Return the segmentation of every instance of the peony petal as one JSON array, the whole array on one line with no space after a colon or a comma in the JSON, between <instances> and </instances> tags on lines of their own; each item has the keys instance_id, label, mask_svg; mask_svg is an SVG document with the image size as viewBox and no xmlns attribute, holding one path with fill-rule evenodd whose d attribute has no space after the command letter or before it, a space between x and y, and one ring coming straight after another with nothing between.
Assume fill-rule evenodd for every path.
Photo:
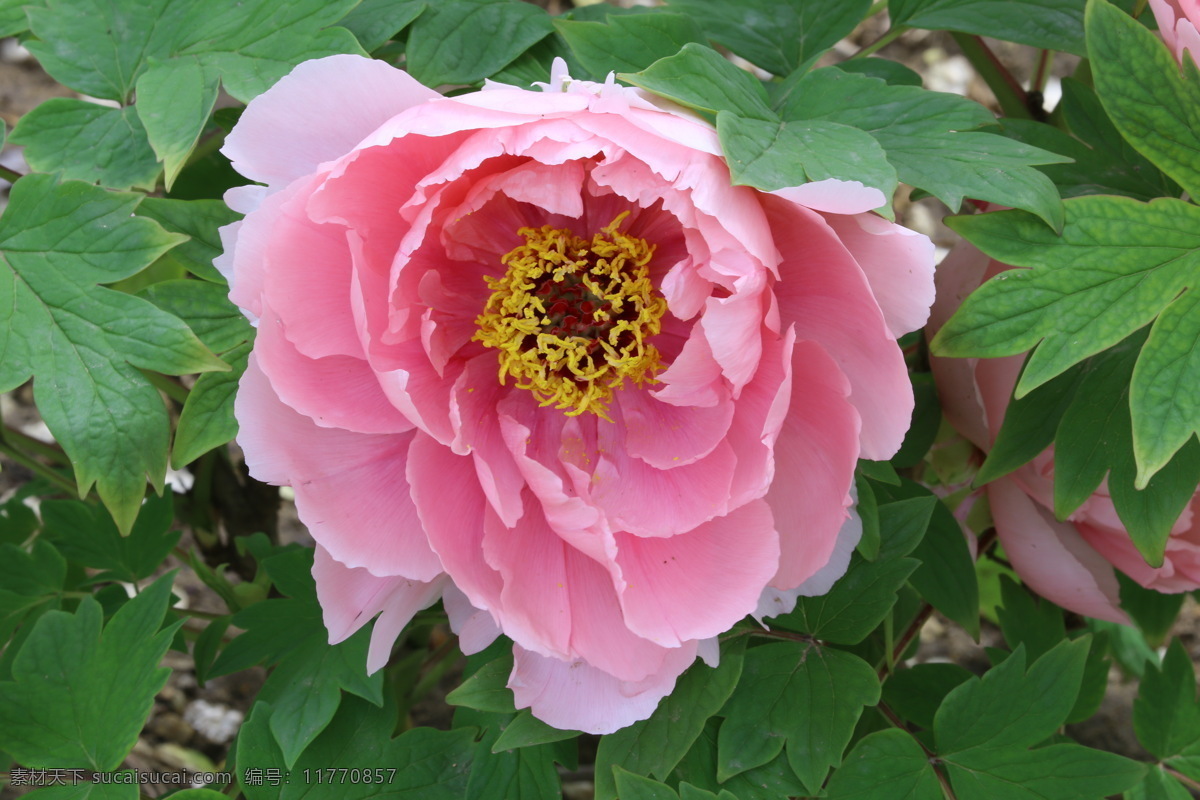
<instances>
[{"instance_id":1,"label":"peony petal","mask_svg":"<svg viewBox=\"0 0 1200 800\"><path fill-rule=\"evenodd\" d=\"M882 191L873 187L868 187L858 181L845 181L833 178L810 182L797 187L788 187L771 193L796 204L824 213L842 215L852 215L861 214L882 207L887 201Z\"/></svg>"},{"instance_id":2,"label":"peony petal","mask_svg":"<svg viewBox=\"0 0 1200 800\"><path fill-rule=\"evenodd\" d=\"M301 353L311 358L335 355L363 356L363 350L353 318L349 312L352 264L345 230L342 226L317 224L308 218L305 207L312 190L320 181L314 180L293 192L289 191L273 217L270 239L264 253L263 300L277 310L285 334Z\"/></svg>"},{"instance_id":3,"label":"peony petal","mask_svg":"<svg viewBox=\"0 0 1200 800\"><path fill-rule=\"evenodd\" d=\"M377 377L364 359L347 356L335 356L313 359L302 356L285 336L283 323L271 307L263 305L263 319L255 344L255 353L260 367L269 379L273 389L283 402L321 427L342 429L359 433L399 433L412 430L413 425L389 400L381 388Z\"/></svg>"},{"instance_id":4,"label":"peony petal","mask_svg":"<svg viewBox=\"0 0 1200 800\"><path fill-rule=\"evenodd\" d=\"M512 529L504 527L493 513L485 521L484 558L503 576L503 588L497 614L503 632L523 647L546 656L563 659L582 658L595 667L622 680L641 680L658 668L666 654L664 647L630 632L623 617L614 583L623 583L615 564L602 565L566 542L547 523L531 493L526 493L526 509L519 525Z\"/></svg>"},{"instance_id":5,"label":"peony petal","mask_svg":"<svg viewBox=\"0 0 1200 800\"><path fill-rule=\"evenodd\" d=\"M445 586L449 585L447 577L442 576L429 583L406 582L391 593L372 631L366 663L367 674L372 674L387 665L396 639L417 612L430 606L438 600Z\"/></svg>"},{"instance_id":6,"label":"peony petal","mask_svg":"<svg viewBox=\"0 0 1200 800\"><path fill-rule=\"evenodd\" d=\"M738 459L729 443L723 440L709 455L692 463L667 470L657 469L626 452L623 445L621 427L616 424L604 424L598 427L600 456L594 472L590 489L591 498L602 511L613 529L651 537L668 537L689 531L709 520L727 513L730 500L730 488Z\"/></svg>"},{"instance_id":7,"label":"peony petal","mask_svg":"<svg viewBox=\"0 0 1200 800\"><path fill-rule=\"evenodd\" d=\"M622 681L581 660L566 661L542 656L514 646L514 666L508 685L513 691L517 709L529 707L535 716L556 728L598 734L607 734L650 716L662 698L671 692L679 675L695 660L696 650L695 642L671 651L661 667L654 673L639 681Z\"/></svg>"},{"instance_id":8,"label":"peony petal","mask_svg":"<svg viewBox=\"0 0 1200 800\"><path fill-rule=\"evenodd\" d=\"M780 266L781 279L774 288L783 325L795 324L797 340L810 339L820 344L850 381L850 400L858 410L863 423L860 436L863 459L887 460L899 449L911 421L914 399L902 353L896 345L861 269L820 215L782 200L765 196L764 203L778 245L784 256Z\"/></svg>"},{"instance_id":9,"label":"peony petal","mask_svg":"<svg viewBox=\"0 0 1200 800\"><path fill-rule=\"evenodd\" d=\"M847 399L847 381L830 357L815 342L799 341L792 350L792 401L775 446L775 474L766 498L771 507L780 536L781 555L778 573L770 583L778 589L792 589L809 579L829 562L851 501L849 493L858 456L859 416Z\"/></svg>"},{"instance_id":10,"label":"peony petal","mask_svg":"<svg viewBox=\"0 0 1200 800\"><path fill-rule=\"evenodd\" d=\"M702 639L718 635L756 608L762 589L776 572L779 556L779 541L769 505L758 499L681 535L669 538L644 538L625 533L616 534L618 553L617 562L626 583L621 593L621 607L630 630L661 645L677 647L692 639Z\"/></svg>"},{"instance_id":11,"label":"peony petal","mask_svg":"<svg viewBox=\"0 0 1200 800\"><path fill-rule=\"evenodd\" d=\"M1112 565L1084 541L1073 524L1056 522L1051 513L1037 504L1010 478L1005 477L988 484L987 489L997 533L1007 555L1022 580L1042 596L1063 607L1087 616L1130 625L1127 615L1118 608L1119 588Z\"/></svg>"},{"instance_id":12,"label":"peony petal","mask_svg":"<svg viewBox=\"0 0 1200 800\"><path fill-rule=\"evenodd\" d=\"M443 594L443 603L452 629L459 638L459 648L466 656L482 651L492 643L502 633L489 612L475 608L466 596L452 583L448 583Z\"/></svg>"},{"instance_id":13,"label":"peony petal","mask_svg":"<svg viewBox=\"0 0 1200 800\"><path fill-rule=\"evenodd\" d=\"M338 55L303 62L248 106L221 149L239 173L253 180L279 188L352 150L359 142L395 114L441 96L382 61L350 55Z\"/></svg>"},{"instance_id":14,"label":"peony petal","mask_svg":"<svg viewBox=\"0 0 1200 800\"><path fill-rule=\"evenodd\" d=\"M934 284L934 244L928 237L890 222L873 214L861 214L850 216L828 214L823 216L861 267L879 304L892 336L897 338L924 325L935 297Z\"/></svg>"},{"instance_id":15,"label":"peony petal","mask_svg":"<svg viewBox=\"0 0 1200 800\"><path fill-rule=\"evenodd\" d=\"M417 433L409 451L409 467L407 475L413 500L430 545L437 554L446 571L476 609L493 611L498 608L502 584L500 575L482 559L486 500L476 480L471 458L456 454L430 437Z\"/></svg>"},{"instance_id":16,"label":"peony petal","mask_svg":"<svg viewBox=\"0 0 1200 800\"><path fill-rule=\"evenodd\" d=\"M441 564L427 542L409 492L405 474L408 450L414 433L375 435L354 433L318 426L280 401L252 353L235 401L235 412L240 424L238 441L245 452L247 465L253 477L266 482L293 486L299 515L317 542L327 549L332 558L350 568L363 567L373 575L384 577L400 576L427 582L442 572Z\"/></svg>"},{"instance_id":17,"label":"peony petal","mask_svg":"<svg viewBox=\"0 0 1200 800\"><path fill-rule=\"evenodd\" d=\"M373 673L385 665L398 635L418 611L433 604L448 584L444 575L429 582L414 581L402 578L379 578L360 568L349 568L332 558L325 549L318 545L315 551L312 571L330 643L336 644L344 640L381 612L372 632L367 661L367 673Z\"/></svg>"},{"instance_id":18,"label":"peony petal","mask_svg":"<svg viewBox=\"0 0 1200 800\"><path fill-rule=\"evenodd\" d=\"M666 470L693 463L711 453L727 435L736 406L724 391L722 399L713 406L675 406L661 401L655 393L630 387L616 394L624 426L624 444L627 452L655 469Z\"/></svg>"}]
</instances>

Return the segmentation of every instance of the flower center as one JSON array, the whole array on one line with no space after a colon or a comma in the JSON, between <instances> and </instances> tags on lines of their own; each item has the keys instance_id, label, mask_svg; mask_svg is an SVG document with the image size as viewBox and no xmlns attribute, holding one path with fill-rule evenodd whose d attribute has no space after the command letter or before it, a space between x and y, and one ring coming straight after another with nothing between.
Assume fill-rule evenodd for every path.
<instances>
[{"instance_id":1,"label":"flower center","mask_svg":"<svg viewBox=\"0 0 1200 800\"><path fill-rule=\"evenodd\" d=\"M607 408L613 392L628 379L637 384L656 382L653 375L661 366L658 350L646 340L659 332L667 301L651 286L648 266L655 248L644 240L621 233L618 226L630 212L625 211L587 242L567 229L520 228L526 241L501 258L508 271L500 278L484 277L492 293L476 322L479 328L473 339L499 350L499 379L503 383L510 374L519 388L531 390L543 406L554 405L573 417L589 410L608 421Z\"/></svg>"}]
</instances>

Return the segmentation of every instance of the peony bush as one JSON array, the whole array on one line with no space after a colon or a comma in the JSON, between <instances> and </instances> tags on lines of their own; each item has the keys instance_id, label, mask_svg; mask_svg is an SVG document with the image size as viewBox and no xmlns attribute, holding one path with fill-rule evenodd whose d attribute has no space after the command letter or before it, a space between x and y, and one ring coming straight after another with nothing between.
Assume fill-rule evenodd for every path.
<instances>
[{"instance_id":1,"label":"peony bush","mask_svg":"<svg viewBox=\"0 0 1200 800\"><path fill-rule=\"evenodd\" d=\"M845 570L859 535L850 493L858 457L885 461L900 447L914 402L896 337L923 324L933 297L931 242L870 212L885 202L879 190L835 179L770 193L733 185L714 126L641 90L570 79L561 61L542 92L493 84L478 92L443 98L388 65L348 55L304 63L249 105L223 148L237 170L266 186L234 189L226 199L247 218L222 230L225 253L217 263L258 332L236 406L247 463L256 479L294 487L299 514L318 543L314 574L332 643L343 640L378 614L367 669L383 667L396 637L416 611L442 597L466 653L480 650L502 632L515 642L511 687L517 703L556 727L606 733L648 716L697 654L716 666L716 636L746 616L790 612L798 595L823 594Z\"/></svg>"},{"instance_id":2,"label":"peony bush","mask_svg":"<svg viewBox=\"0 0 1200 800\"><path fill-rule=\"evenodd\" d=\"M1196 517L1200 495L1188 503L1170 529L1162 565L1153 568L1135 546L1114 504L1105 482L1064 521L1055 519L1053 493L1055 466L1053 447L1047 449L1016 470L985 485L996 532L1012 565L1023 581L1044 597L1065 608L1090 617L1128 624L1130 619L1121 607L1114 567L1149 589L1170 594L1200 589L1200 519ZM962 435L986 453L991 449L1000 430L1025 359L1023 354L1004 358L931 360L946 418ZM929 332L936 333L974 289L1012 268L963 243L955 248L938 268L938 298L931 313Z\"/></svg>"}]
</instances>

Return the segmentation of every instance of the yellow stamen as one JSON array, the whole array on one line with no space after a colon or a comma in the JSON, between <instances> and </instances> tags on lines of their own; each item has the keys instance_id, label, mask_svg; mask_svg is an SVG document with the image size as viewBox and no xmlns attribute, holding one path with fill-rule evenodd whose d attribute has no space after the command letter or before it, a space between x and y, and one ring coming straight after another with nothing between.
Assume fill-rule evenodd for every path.
<instances>
[{"instance_id":1,"label":"yellow stamen","mask_svg":"<svg viewBox=\"0 0 1200 800\"><path fill-rule=\"evenodd\" d=\"M476 322L479 329L472 338L499 351L499 380L512 376L519 388L531 390L543 406L553 405L573 416L589 411L611 422L606 412L613 393L628 379L636 384L655 383L654 373L661 368L659 352L647 339L660 332L667 301L653 289L648 269L655 247L644 240L621 233L617 228L630 212L626 210L587 242L566 229L546 227L519 229L526 242L501 258L508 271L502 278L484 277L492 293Z\"/></svg>"}]
</instances>

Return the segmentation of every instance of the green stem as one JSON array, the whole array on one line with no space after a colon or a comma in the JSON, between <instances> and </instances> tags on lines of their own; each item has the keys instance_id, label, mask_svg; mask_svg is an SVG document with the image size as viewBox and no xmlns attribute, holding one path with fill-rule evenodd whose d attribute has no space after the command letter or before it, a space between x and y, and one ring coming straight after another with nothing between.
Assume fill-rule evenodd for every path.
<instances>
[{"instance_id":1,"label":"green stem","mask_svg":"<svg viewBox=\"0 0 1200 800\"><path fill-rule=\"evenodd\" d=\"M953 37L965 56L991 89L1005 116L1031 120L1033 116L1028 107L1028 97L1025 91L1007 69L984 42L981 36L953 33Z\"/></svg>"},{"instance_id":2,"label":"green stem","mask_svg":"<svg viewBox=\"0 0 1200 800\"><path fill-rule=\"evenodd\" d=\"M5 426L0 434L0 438L19 446L27 451L31 451L35 454L59 464L66 465L70 463L60 446L45 443L8 426Z\"/></svg>"},{"instance_id":3,"label":"green stem","mask_svg":"<svg viewBox=\"0 0 1200 800\"><path fill-rule=\"evenodd\" d=\"M1194 791L1200 791L1200 783L1192 779L1172 768L1162 763L1162 767L1164 771Z\"/></svg>"},{"instance_id":4,"label":"green stem","mask_svg":"<svg viewBox=\"0 0 1200 800\"><path fill-rule=\"evenodd\" d=\"M0 166L0 180L4 180L9 182L14 183L21 178L24 177L23 174L6 167Z\"/></svg>"},{"instance_id":5,"label":"green stem","mask_svg":"<svg viewBox=\"0 0 1200 800\"><path fill-rule=\"evenodd\" d=\"M1044 90L1046 81L1049 76L1050 68L1053 62L1053 52L1047 49L1043 49L1040 54L1033 79L1031 83L1031 89L1040 92Z\"/></svg>"},{"instance_id":6,"label":"green stem","mask_svg":"<svg viewBox=\"0 0 1200 800\"><path fill-rule=\"evenodd\" d=\"M4 455L54 484L73 496L78 496L78 487L75 482L67 478L57 471L38 462L6 443L0 440L0 454Z\"/></svg>"},{"instance_id":7,"label":"green stem","mask_svg":"<svg viewBox=\"0 0 1200 800\"><path fill-rule=\"evenodd\" d=\"M1137 0L1132 13L1133 18L1138 18L1147 8L1149 0Z\"/></svg>"},{"instance_id":8,"label":"green stem","mask_svg":"<svg viewBox=\"0 0 1200 800\"><path fill-rule=\"evenodd\" d=\"M904 26L898 26L890 29L874 42L864 47L854 54L851 58L864 58L875 53L889 44L901 36L908 28Z\"/></svg>"},{"instance_id":9,"label":"green stem","mask_svg":"<svg viewBox=\"0 0 1200 800\"><path fill-rule=\"evenodd\" d=\"M174 400L182 404L187 400L190 391L176 381L168 377L152 371L146 370L139 370L151 385L158 389Z\"/></svg>"},{"instance_id":10,"label":"green stem","mask_svg":"<svg viewBox=\"0 0 1200 800\"><path fill-rule=\"evenodd\" d=\"M881 662L877 666L876 671L878 676L881 680L889 673L911 643L914 637L918 635L920 630L933 612L933 607L928 603L924 603L916 615L897 640L889 652L885 654Z\"/></svg>"},{"instance_id":11,"label":"green stem","mask_svg":"<svg viewBox=\"0 0 1200 800\"><path fill-rule=\"evenodd\" d=\"M874 16L884 10L888 7L888 0L876 0L869 9L864 19Z\"/></svg>"}]
</instances>

